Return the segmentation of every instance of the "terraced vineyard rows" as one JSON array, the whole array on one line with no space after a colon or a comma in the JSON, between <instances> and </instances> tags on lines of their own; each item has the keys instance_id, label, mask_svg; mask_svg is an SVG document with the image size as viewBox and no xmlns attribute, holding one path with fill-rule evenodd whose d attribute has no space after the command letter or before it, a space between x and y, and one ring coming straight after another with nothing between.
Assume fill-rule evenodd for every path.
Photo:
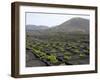
<instances>
[{"instance_id":1,"label":"terraced vineyard rows","mask_svg":"<svg viewBox=\"0 0 100 80\"><path fill-rule=\"evenodd\" d=\"M31 42L27 41L26 44L26 50L30 50L32 53L33 54L40 60L46 64L48 66L55 65L53 66L58 65L72 65L85 64L89 64L89 43L88 41L84 41L80 40L81 41L73 41L59 42L60 41L52 42L48 41L48 42L35 41Z\"/></svg>"}]
</instances>

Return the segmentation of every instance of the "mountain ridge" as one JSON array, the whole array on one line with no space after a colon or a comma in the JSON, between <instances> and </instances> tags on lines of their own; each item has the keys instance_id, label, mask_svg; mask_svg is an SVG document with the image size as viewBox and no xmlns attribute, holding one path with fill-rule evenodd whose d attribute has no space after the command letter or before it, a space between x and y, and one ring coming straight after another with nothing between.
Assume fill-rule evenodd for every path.
<instances>
[{"instance_id":1,"label":"mountain ridge","mask_svg":"<svg viewBox=\"0 0 100 80\"><path fill-rule=\"evenodd\" d=\"M73 33L73 34L77 33L78 35L78 33L83 34L89 34L89 20L87 19L82 18L78 17L74 17L76 18L71 18L71 19L64 22L59 25L49 28L48 26L42 26L44 25L39 26L33 25L34 26L33 28L30 24L31 28L29 29L27 29L27 27L30 27L26 25L26 30L34 30L34 32L32 33L36 34L34 33L43 34L50 34L48 35L59 32L62 33Z\"/></svg>"}]
</instances>

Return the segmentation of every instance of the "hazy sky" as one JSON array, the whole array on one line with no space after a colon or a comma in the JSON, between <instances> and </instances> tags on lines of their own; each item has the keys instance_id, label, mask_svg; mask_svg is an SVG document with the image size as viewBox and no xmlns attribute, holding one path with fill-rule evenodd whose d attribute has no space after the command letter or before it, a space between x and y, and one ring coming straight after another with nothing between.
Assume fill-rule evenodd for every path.
<instances>
[{"instance_id":1,"label":"hazy sky","mask_svg":"<svg viewBox=\"0 0 100 80\"><path fill-rule=\"evenodd\" d=\"M89 15L79 15L75 14L77 15L73 14L72 15L70 14L51 14L37 13L26 13L26 25L44 25L50 27L58 25L70 19L75 17L79 17L87 19L89 19Z\"/></svg>"}]
</instances>

